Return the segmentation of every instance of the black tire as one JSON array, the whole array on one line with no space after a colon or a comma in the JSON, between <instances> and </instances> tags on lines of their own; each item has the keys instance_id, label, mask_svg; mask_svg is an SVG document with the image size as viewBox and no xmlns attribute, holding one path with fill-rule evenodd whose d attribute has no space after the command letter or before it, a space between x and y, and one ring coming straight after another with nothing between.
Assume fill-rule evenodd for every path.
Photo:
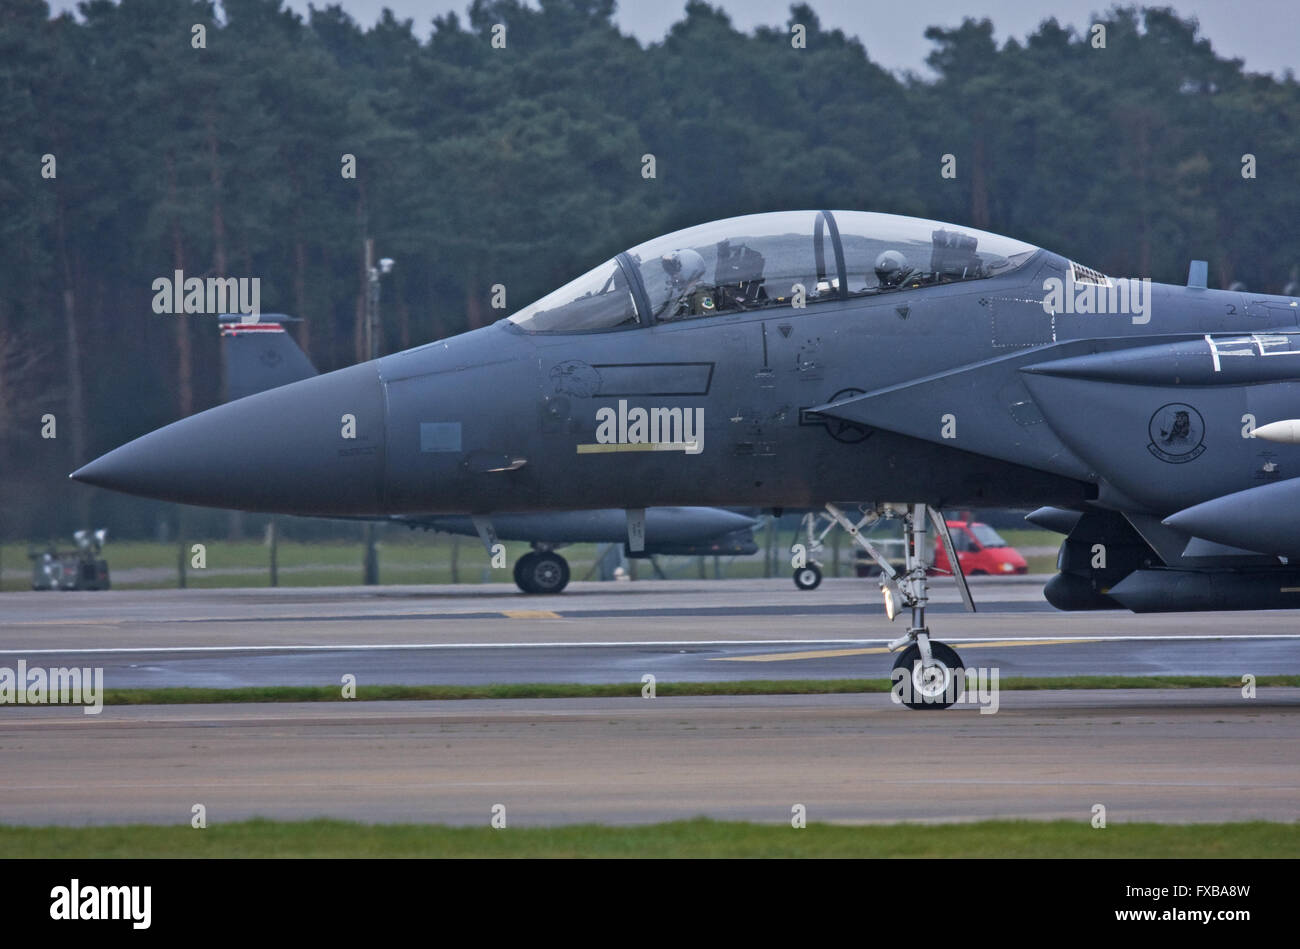
<instances>
[{"instance_id":1,"label":"black tire","mask_svg":"<svg viewBox=\"0 0 1300 949\"><path fill-rule=\"evenodd\" d=\"M532 561L537 556L534 552L530 552L520 557L515 563L513 569L513 576L516 584L523 593L533 593L528 584L527 572Z\"/></svg>"},{"instance_id":2,"label":"black tire","mask_svg":"<svg viewBox=\"0 0 1300 949\"><path fill-rule=\"evenodd\" d=\"M920 670L915 667L921 660L920 647L914 643L906 648L896 659L893 665L894 670L904 669L907 677L900 681L895 679L895 690L902 688L903 704L912 710L939 710L947 708L955 702L960 684L953 679L963 667L959 655L950 647L940 642L930 641L932 655L941 665L930 670Z\"/></svg>"},{"instance_id":3,"label":"black tire","mask_svg":"<svg viewBox=\"0 0 1300 949\"><path fill-rule=\"evenodd\" d=\"M794 571L793 576L794 583L799 590L812 590L817 588L822 580L822 572L816 564L809 564Z\"/></svg>"},{"instance_id":4,"label":"black tire","mask_svg":"<svg viewBox=\"0 0 1300 949\"><path fill-rule=\"evenodd\" d=\"M525 593L538 595L559 593L566 587L570 577L570 570L566 560L555 552L532 552L519 559L515 567L515 578L517 583Z\"/></svg>"}]
</instances>

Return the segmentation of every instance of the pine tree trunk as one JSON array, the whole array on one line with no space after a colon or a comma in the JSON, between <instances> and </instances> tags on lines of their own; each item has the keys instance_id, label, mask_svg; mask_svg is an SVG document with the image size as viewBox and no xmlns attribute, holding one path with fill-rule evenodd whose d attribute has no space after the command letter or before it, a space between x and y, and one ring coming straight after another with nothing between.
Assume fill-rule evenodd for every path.
<instances>
[{"instance_id":1,"label":"pine tree trunk","mask_svg":"<svg viewBox=\"0 0 1300 949\"><path fill-rule=\"evenodd\" d=\"M63 284L62 296L67 356L68 398L67 426L73 463L78 466L87 462L85 444L85 410L80 339L77 329L73 266L67 245L64 207L61 200L58 207L59 252ZM89 527L89 492L79 491L77 495L77 518L80 527Z\"/></svg>"},{"instance_id":2,"label":"pine tree trunk","mask_svg":"<svg viewBox=\"0 0 1300 949\"><path fill-rule=\"evenodd\" d=\"M978 229L987 229L990 223L986 163L986 150L983 132L978 130L982 124L977 116L977 130L974 143L972 161L971 224Z\"/></svg>"},{"instance_id":3,"label":"pine tree trunk","mask_svg":"<svg viewBox=\"0 0 1300 949\"><path fill-rule=\"evenodd\" d=\"M468 329L475 329L483 325L482 312L482 301L479 294L477 276L472 272L467 276L466 289L466 309Z\"/></svg>"},{"instance_id":4,"label":"pine tree trunk","mask_svg":"<svg viewBox=\"0 0 1300 949\"><path fill-rule=\"evenodd\" d=\"M222 176L218 152L218 145L212 115L209 111L206 117L208 139L210 184L212 189L212 222L214 257L214 277L223 278L227 276L227 261L226 257L222 195Z\"/></svg>"},{"instance_id":5,"label":"pine tree trunk","mask_svg":"<svg viewBox=\"0 0 1300 949\"><path fill-rule=\"evenodd\" d=\"M400 337L400 347L402 351L411 348L410 333L410 319L409 308L404 299L399 296L395 302L398 318Z\"/></svg>"},{"instance_id":6,"label":"pine tree trunk","mask_svg":"<svg viewBox=\"0 0 1300 949\"><path fill-rule=\"evenodd\" d=\"M306 248L304 240L299 236L295 245L294 293L296 314L303 321L299 327L299 345L310 361L312 360L310 322L308 318L306 292Z\"/></svg>"},{"instance_id":7,"label":"pine tree trunk","mask_svg":"<svg viewBox=\"0 0 1300 949\"><path fill-rule=\"evenodd\" d=\"M362 241L362 253L360 257L360 277L356 302L354 329L355 362L365 362L371 357L367 349L366 327L368 283L367 263L365 249L366 245L367 223L364 184L358 180L358 194L356 212L358 231Z\"/></svg>"},{"instance_id":8,"label":"pine tree trunk","mask_svg":"<svg viewBox=\"0 0 1300 949\"><path fill-rule=\"evenodd\" d=\"M194 402L192 365L192 348L189 332L189 326L184 313L172 314L175 321L177 342L177 384L179 417L192 415ZM169 200L172 208L172 217L170 223L174 271L184 272L184 243L176 210L177 200L174 160L172 155L168 154L165 161L168 177Z\"/></svg>"}]
</instances>

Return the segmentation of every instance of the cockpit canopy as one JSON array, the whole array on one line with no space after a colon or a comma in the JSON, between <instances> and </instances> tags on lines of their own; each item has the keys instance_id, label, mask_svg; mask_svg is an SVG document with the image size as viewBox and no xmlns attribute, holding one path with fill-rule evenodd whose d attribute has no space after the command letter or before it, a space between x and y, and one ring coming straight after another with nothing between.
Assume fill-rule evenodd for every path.
<instances>
[{"instance_id":1,"label":"cockpit canopy","mask_svg":"<svg viewBox=\"0 0 1300 949\"><path fill-rule=\"evenodd\" d=\"M987 232L922 219L871 212L792 211L750 215L707 223L668 234L632 248L509 317L520 330L542 333L599 331L775 307L806 306L822 301L905 291L960 281L983 279L1009 273L1021 267L1037 249L1031 245Z\"/></svg>"}]
</instances>

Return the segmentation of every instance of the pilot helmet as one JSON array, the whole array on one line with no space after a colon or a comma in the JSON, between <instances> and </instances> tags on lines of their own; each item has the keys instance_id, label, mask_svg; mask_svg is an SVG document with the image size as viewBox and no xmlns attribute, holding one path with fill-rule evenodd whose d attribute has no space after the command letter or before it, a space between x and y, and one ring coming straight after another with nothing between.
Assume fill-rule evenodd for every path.
<instances>
[{"instance_id":1,"label":"pilot helmet","mask_svg":"<svg viewBox=\"0 0 1300 949\"><path fill-rule=\"evenodd\" d=\"M704 276L706 265L703 258L697 251L687 248L668 253L661 257L661 263L673 286L680 289L690 288Z\"/></svg>"},{"instance_id":2,"label":"pilot helmet","mask_svg":"<svg viewBox=\"0 0 1300 949\"><path fill-rule=\"evenodd\" d=\"M900 282L909 270L906 259L902 253L896 250L889 250L881 253L876 259L874 267L879 283L883 286L892 286Z\"/></svg>"}]
</instances>

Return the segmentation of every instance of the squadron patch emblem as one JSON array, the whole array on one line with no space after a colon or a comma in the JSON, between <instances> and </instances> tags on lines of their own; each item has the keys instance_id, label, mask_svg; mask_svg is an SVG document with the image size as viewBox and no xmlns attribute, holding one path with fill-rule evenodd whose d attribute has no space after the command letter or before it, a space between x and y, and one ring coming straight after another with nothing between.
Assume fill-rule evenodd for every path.
<instances>
[{"instance_id":1,"label":"squadron patch emblem","mask_svg":"<svg viewBox=\"0 0 1300 949\"><path fill-rule=\"evenodd\" d=\"M1202 417L1196 409L1184 403L1169 403L1156 410L1149 423L1149 438L1148 450L1157 458L1168 463L1179 464L1191 461L1199 457L1206 449L1204 443L1205 425Z\"/></svg>"}]
</instances>

